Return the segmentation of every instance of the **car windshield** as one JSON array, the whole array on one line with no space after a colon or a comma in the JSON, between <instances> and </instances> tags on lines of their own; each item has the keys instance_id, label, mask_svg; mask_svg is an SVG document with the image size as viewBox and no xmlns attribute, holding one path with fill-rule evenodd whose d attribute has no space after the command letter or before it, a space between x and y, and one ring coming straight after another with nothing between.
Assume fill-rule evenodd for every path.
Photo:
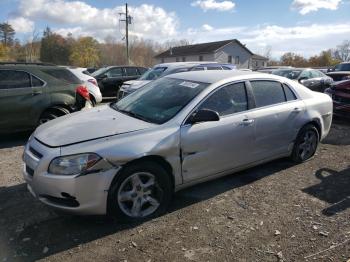
<instances>
[{"instance_id":1,"label":"car windshield","mask_svg":"<svg viewBox=\"0 0 350 262\"><path fill-rule=\"evenodd\" d=\"M302 70L295 70L291 69L289 70L276 70L272 72L272 73L276 75L281 76L294 80L298 78L302 72Z\"/></svg>"},{"instance_id":2,"label":"car windshield","mask_svg":"<svg viewBox=\"0 0 350 262\"><path fill-rule=\"evenodd\" d=\"M350 63L348 64L339 64L334 67L334 71L350 71Z\"/></svg>"},{"instance_id":3,"label":"car windshield","mask_svg":"<svg viewBox=\"0 0 350 262\"><path fill-rule=\"evenodd\" d=\"M111 104L112 108L120 112L145 121L157 124L163 124L172 118L203 90L210 84L186 80L164 77L148 84L142 88L119 101Z\"/></svg>"},{"instance_id":4,"label":"car windshield","mask_svg":"<svg viewBox=\"0 0 350 262\"><path fill-rule=\"evenodd\" d=\"M91 76L95 77L103 73L108 69L106 68L101 68L97 70L92 73Z\"/></svg>"},{"instance_id":5,"label":"car windshield","mask_svg":"<svg viewBox=\"0 0 350 262\"><path fill-rule=\"evenodd\" d=\"M158 78L167 68L168 67L155 67L145 72L139 79L140 80L154 80Z\"/></svg>"}]
</instances>

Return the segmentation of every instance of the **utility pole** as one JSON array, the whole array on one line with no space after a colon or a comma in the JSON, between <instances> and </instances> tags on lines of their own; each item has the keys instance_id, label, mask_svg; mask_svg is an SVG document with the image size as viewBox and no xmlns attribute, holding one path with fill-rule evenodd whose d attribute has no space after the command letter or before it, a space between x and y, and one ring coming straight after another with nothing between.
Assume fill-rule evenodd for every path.
<instances>
[{"instance_id":1,"label":"utility pole","mask_svg":"<svg viewBox=\"0 0 350 262\"><path fill-rule=\"evenodd\" d=\"M128 11L128 5L127 3L125 4L126 12L124 13L120 13L120 15L125 15L125 19L120 19L121 22L125 22L125 26L126 32L125 36L126 44L126 54L127 62L128 66L130 62L129 51L129 31L128 33L129 28L129 24L131 24L131 16L129 16Z\"/></svg>"}]
</instances>

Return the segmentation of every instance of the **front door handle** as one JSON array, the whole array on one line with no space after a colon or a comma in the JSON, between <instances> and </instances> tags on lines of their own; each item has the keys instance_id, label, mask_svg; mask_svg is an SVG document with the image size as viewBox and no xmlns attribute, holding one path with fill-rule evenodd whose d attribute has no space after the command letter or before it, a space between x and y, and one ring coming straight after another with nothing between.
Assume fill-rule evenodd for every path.
<instances>
[{"instance_id":1,"label":"front door handle","mask_svg":"<svg viewBox=\"0 0 350 262\"><path fill-rule=\"evenodd\" d=\"M297 107L293 109L293 112L298 113L302 111L302 109Z\"/></svg>"},{"instance_id":2,"label":"front door handle","mask_svg":"<svg viewBox=\"0 0 350 262\"><path fill-rule=\"evenodd\" d=\"M34 96L42 94L42 91L36 90L37 91L33 91L32 94Z\"/></svg>"},{"instance_id":3,"label":"front door handle","mask_svg":"<svg viewBox=\"0 0 350 262\"><path fill-rule=\"evenodd\" d=\"M242 126L248 126L253 124L254 123L254 119L243 119L241 123Z\"/></svg>"}]
</instances>

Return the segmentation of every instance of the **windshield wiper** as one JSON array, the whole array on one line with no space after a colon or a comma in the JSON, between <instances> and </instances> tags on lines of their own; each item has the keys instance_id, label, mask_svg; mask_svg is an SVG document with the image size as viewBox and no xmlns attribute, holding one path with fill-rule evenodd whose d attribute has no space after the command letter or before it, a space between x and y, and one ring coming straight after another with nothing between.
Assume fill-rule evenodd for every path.
<instances>
[{"instance_id":1,"label":"windshield wiper","mask_svg":"<svg viewBox=\"0 0 350 262\"><path fill-rule=\"evenodd\" d=\"M117 111L132 117L142 120L146 122L153 123L153 122L146 118L141 115L135 113L130 111L119 109L118 107L114 107Z\"/></svg>"}]
</instances>

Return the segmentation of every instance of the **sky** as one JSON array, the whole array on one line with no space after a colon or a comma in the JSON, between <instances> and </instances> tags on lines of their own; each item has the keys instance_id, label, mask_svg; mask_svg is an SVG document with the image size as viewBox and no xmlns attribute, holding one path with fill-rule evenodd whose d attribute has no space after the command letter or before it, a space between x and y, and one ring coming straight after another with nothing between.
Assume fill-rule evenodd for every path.
<instances>
[{"instance_id":1,"label":"sky","mask_svg":"<svg viewBox=\"0 0 350 262\"><path fill-rule=\"evenodd\" d=\"M129 33L131 38L140 38L163 42L175 39L187 39L192 43L198 43L231 39L238 39L255 53L263 54L270 49L273 58L277 58L286 52L294 52L307 57L317 54L323 50L336 47L345 40L350 40L350 0L173 0L169 1L161 0L135 0L128 2L132 22ZM16 37L24 42L32 37L33 33L41 35L45 27L49 26L52 30L65 36L70 32L75 37L90 35L102 42L111 37L117 40L122 40L125 34L124 25L119 22L121 12L125 11L125 1L111 0L0 0L0 22L6 21L12 25L17 32Z\"/></svg>"}]
</instances>

